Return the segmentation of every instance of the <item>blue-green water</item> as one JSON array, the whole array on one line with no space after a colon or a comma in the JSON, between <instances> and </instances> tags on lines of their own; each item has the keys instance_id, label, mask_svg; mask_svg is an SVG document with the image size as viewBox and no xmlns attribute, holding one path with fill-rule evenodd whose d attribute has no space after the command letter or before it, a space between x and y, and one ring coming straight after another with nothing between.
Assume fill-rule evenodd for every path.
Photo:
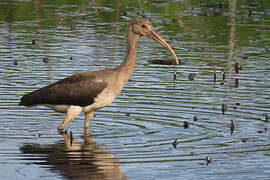
<instances>
[{"instance_id":1,"label":"blue-green water","mask_svg":"<svg viewBox=\"0 0 270 180\"><path fill-rule=\"evenodd\" d=\"M95 1L83 0L74 2L70 1L12 1L0 0L0 109L0 179L148 179L270 179L269 158L270 153L269 124L266 117L270 115L270 6L267 0L239 2L235 0L229 1L166 1L162 2L142 1ZM113 104L96 112L87 133L83 131L83 114L67 125L68 134L58 135L57 128L65 116L44 107L27 108L18 106L20 97L24 94L76 73L98 70L119 65L125 57L125 29L127 24L133 17L143 15L150 18L156 30L172 47L182 63L176 67L177 71L176 91L173 90L173 66L168 65L150 64L149 60L163 60L172 59L170 53L155 42L143 37L138 44L137 65L131 79ZM237 74L234 67L237 61L242 68ZM231 135L230 127L231 119L234 123L234 130ZM227 112L222 113L222 104L226 104ZM222 71L225 71L225 81L222 85ZM190 125L186 130L183 126L185 120ZM194 80L189 80L190 74L194 74ZM207 164L206 157L211 158L211 162ZM48 56L48 64L42 61ZM172 143L177 139L176 148ZM73 139L69 140L71 130ZM199 119L194 121L194 115Z\"/></svg>"}]
</instances>

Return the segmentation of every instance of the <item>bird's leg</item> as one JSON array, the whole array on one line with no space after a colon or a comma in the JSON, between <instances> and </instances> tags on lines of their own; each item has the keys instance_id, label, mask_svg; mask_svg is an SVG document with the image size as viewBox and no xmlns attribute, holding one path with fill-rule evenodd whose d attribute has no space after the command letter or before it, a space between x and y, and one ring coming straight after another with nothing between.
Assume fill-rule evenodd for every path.
<instances>
[{"instance_id":1,"label":"bird's leg","mask_svg":"<svg viewBox=\"0 0 270 180\"><path fill-rule=\"evenodd\" d=\"M82 108L78 106L70 106L67 111L66 114L65 118L61 124L58 128L58 130L60 133L65 125L66 125L79 115L82 110Z\"/></svg>"},{"instance_id":2,"label":"bird's leg","mask_svg":"<svg viewBox=\"0 0 270 180\"><path fill-rule=\"evenodd\" d=\"M85 116L84 127L85 129L88 128L89 123L92 118L94 114L94 112L92 111L88 112L85 112Z\"/></svg>"},{"instance_id":3,"label":"bird's leg","mask_svg":"<svg viewBox=\"0 0 270 180\"><path fill-rule=\"evenodd\" d=\"M93 145L93 139L91 134L89 130L87 129L89 128L84 128L84 144L90 146L88 145Z\"/></svg>"}]
</instances>

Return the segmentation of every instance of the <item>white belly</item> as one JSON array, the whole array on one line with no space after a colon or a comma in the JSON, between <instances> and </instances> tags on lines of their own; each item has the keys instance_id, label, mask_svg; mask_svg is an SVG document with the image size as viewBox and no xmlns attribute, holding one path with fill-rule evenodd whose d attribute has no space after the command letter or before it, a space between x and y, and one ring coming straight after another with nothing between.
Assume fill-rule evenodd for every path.
<instances>
[{"instance_id":1,"label":"white belly","mask_svg":"<svg viewBox=\"0 0 270 180\"><path fill-rule=\"evenodd\" d=\"M62 113L66 113L68 108L71 106L69 105L57 105L49 104L45 104L45 106L46 106L53 109L54 111Z\"/></svg>"},{"instance_id":2,"label":"white belly","mask_svg":"<svg viewBox=\"0 0 270 180\"><path fill-rule=\"evenodd\" d=\"M94 111L101 108L102 108L111 104L116 97L117 95L113 93L106 89L103 91L94 99L94 103L88 106L83 107L83 110L81 111L86 112Z\"/></svg>"}]
</instances>

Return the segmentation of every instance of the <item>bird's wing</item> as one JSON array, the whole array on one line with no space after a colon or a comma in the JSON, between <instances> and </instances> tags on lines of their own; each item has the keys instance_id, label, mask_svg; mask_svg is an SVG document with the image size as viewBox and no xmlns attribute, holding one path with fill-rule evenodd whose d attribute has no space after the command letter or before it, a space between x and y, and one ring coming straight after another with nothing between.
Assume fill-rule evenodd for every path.
<instances>
[{"instance_id":1,"label":"bird's wing","mask_svg":"<svg viewBox=\"0 0 270 180\"><path fill-rule=\"evenodd\" d=\"M33 92L24 95L21 99L20 105L31 106L41 104L62 104L73 105L86 106L91 104L94 102L94 98L100 93L102 92L107 85L107 82L101 79L97 80L97 76L98 78L96 71L91 73L80 73L66 78L56 82L48 86L42 88Z\"/></svg>"}]
</instances>

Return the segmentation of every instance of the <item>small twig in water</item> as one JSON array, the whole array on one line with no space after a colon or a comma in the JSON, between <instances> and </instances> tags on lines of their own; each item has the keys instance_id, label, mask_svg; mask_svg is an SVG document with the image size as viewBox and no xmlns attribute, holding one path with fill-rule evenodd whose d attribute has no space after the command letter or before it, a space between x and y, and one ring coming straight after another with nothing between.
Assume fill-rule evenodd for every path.
<instances>
[{"instance_id":1,"label":"small twig in water","mask_svg":"<svg viewBox=\"0 0 270 180\"><path fill-rule=\"evenodd\" d=\"M73 139L73 135L71 130L70 132L70 146L72 146Z\"/></svg>"},{"instance_id":2,"label":"small twig in water","mask_svg":"<svg viewBox=\"0 0 270 180\"><path fill-rule=\"evenodd\" d=\"M176 148L178 143L176 138L175 140L172 144L174 148Z\"/></svg>"}]
</instances>

